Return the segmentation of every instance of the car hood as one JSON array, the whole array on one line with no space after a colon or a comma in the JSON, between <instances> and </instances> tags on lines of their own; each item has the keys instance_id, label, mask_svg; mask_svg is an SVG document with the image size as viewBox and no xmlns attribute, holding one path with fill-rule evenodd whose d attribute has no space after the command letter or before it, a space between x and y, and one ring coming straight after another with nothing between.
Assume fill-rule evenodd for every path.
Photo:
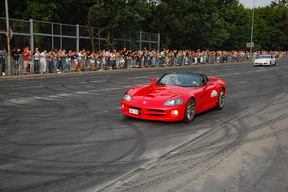
<instances>
[{"instance_id":1,"label":"car hood","mask_svg":"<svg viewBox=\"0 0 288 192\"><path fill-rule=\"evenodd\" d=\"M273 60L270 58L257 58L259 59L255 59L255 61L262 61Z\"/></svg>"},{"instance_id":2,"label":"car hood","mask_svg":"<svg viewBox=\"0 0 288 192\"><path fill-rule=\"evenodd\" d=\"M165 100L179 97L186 92L197 88L173 86L159 85L148 85L144 86L140 86L130 89L129 94L135 99L141 99L145 98L150 99Z\"/></svg>"}]
</instances>

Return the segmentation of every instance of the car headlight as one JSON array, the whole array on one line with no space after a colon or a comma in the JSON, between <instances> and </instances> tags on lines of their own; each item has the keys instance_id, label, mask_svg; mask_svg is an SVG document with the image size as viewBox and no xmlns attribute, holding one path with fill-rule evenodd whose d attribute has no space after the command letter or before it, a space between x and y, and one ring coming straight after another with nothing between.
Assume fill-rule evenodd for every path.
<instances>
[{"instance_id":1,"label":"car headlight","mask_svg":"<svg viewBox=\"0 0 288 192\"><path fill-rule=\"evenodd\" d=\"M125 93L123 97L123 100L127 101L131 101L132 99L130 95L126 93Z\"/></svg>"},{"instance_id":2,"label":"car headlight","mask_svg":"<svg viewBox=\"0 0 288 192\"><path fill-rule=\"evenodd\" d=\"M163 103L163 105L168 106L180 105L183 104L183 99L181 98L176 98L178 99L169 100Z\"/></svg>"}]
</instances>

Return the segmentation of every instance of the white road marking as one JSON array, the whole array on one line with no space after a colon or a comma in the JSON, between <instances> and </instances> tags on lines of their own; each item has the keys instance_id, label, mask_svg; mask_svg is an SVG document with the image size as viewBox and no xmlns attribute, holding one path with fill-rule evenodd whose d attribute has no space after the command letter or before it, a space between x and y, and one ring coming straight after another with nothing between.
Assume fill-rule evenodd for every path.
<instances>
[{"instance_id":1,"label":"white road marking","mask_svg":"<svg viewBox=\"0 0 288 192\"><path fill-rule=\"evenodd\" d=\"M106 80L96 80L94 81L88 81L92 83L97 83L106 82Z\"/></svg>"},{"instance_id":2,"label":"white road marking","mask_svg":"<svg viewBox=\"0 0 288 192\"><path fill-rule=\"evenodd\" d=\"M146 76L138 76L140 77L136 77L126 78L127 79L148 79L150 77Z\"/></svg>"},{"instance_id":3,"label":"white road marking","mask_svg":"<svg viewBox=\"0 0 288 192\"><path fill-rule=\"evenodd\" d=\"M46 97L37 96L29 98L10 99L5 100L5 102L11 105L16 104L27 104L33 102L35 102L35 100L55 100L59 98L68 97L70 97L74 95L81 95L97 93L106 91L110 91L122 89L129 87L129 88L132 86L124 86L124 87L106 88L94 90L80 91L76 91L72 93L61 93L53 95L45 96Z\"/></svg>"}]
</instances>

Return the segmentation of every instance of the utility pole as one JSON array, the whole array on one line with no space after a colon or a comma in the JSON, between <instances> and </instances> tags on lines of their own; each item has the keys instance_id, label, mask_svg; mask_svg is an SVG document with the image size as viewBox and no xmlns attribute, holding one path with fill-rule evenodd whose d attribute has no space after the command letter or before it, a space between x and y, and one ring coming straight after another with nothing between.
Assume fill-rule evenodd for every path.
<instances>
[{"instance_id":1,"label":"utility pole","mask_svg":"<svg viewBox=\"0 0 288 192\"><path fill-rule=\"evenodd\" d=\"M6 32L7 38L7 46L8 58L7 62L8 66L8 76L12 76L12 62L11 55L10 40L10 30L9 21L8 6L8 0L5 0L6 15L6 19L7 33Z\"/></svg>"},{"instance_id":2,"label":"utility pole","mask_svg":"<svg viewBox=\"0 0 288 192\"><path fill-rule=\"evenodd\" d=\"M254 46L253 41L253 37L254 23L254 14L255 4L255 0L254 0L252 14L252 19L251 30L251 34L250 49L250 59L252 62L252 47Z\"/></svg>"}]
</instances>

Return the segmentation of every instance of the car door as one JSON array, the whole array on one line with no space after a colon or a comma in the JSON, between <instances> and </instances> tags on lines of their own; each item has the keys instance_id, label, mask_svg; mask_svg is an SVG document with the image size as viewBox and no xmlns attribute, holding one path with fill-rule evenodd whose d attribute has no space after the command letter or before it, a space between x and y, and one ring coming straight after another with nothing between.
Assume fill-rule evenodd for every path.
<instances>
[{"instance_id":1,"label":"car door","mask_svg":"<svg viewBox=\"0 0 288 192\"><path fill-rule=\"evenodd\" d=\"M213 107L217 101L219 92L216 90L216 84L217 83L208 81L208 79L205 75L205 77L201 77L203 78L202 83L202 89L200 97L200 110L201 112L209 109Z\"/></svg>"}]
</instances>

